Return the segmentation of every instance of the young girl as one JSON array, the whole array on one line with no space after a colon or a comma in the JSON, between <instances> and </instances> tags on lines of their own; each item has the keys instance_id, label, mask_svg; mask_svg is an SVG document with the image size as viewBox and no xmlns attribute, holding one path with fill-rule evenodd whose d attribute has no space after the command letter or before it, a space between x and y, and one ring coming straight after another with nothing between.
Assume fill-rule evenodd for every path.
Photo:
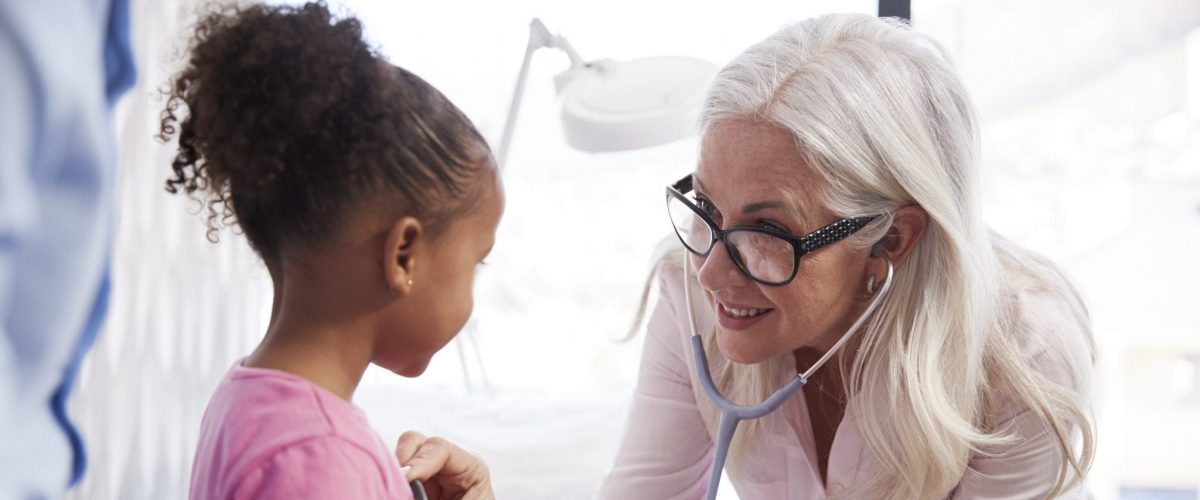
<instances>
[{"instance_id":1,"label":"young girl","mask_svg":"<svg viewBox=\"0 0 1200 500\"><path fill-rule=\"evenodd\" d=\"M413 498L408 481L424 480L431 498L491 498L490 479L482 461L445 441L407 432L394 451L387 448L350 400L368 364L374 363L409 378L421 375L433 355L463 327L471 311L473 271L490 251L504 204L500 180L488 147L469 120L438 91L411 73L388 63L363 41L361 24L353 18L335 19L322 3L296 7L260 5L214 13L198 23L187 66L173 79L159 139L179 138L167 191L202 192L210 210L210 240L221 221L234 220L268 268L275 290L272 318L264 339L255 351L232 367L213 395L203 420L191 481L191 498Z\"/></svg>"}]
</instances>

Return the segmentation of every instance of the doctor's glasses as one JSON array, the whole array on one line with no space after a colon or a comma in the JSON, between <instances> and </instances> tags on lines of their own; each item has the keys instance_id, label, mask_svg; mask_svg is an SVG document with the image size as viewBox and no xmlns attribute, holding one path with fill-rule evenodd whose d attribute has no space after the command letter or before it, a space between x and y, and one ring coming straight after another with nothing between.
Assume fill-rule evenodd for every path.
<instances>
[{"instance_id":1,"label":"doctor's glasses","mask_svg":"<svg viewBox=\"0 0 1200 500\"><path fill-rule=\"evenodd\" d=\"M692 253L701 257L707 257L718 240L723 242L730 257L738 269L754 281L770 286L784 286L793 280L797 273L798 264L802 256L839 241L856 232L873 220L873 216L841 219L801 237L779 230L761 226L739 226L721 230L698 205L692 191L693 176L690 174L666 189L668 213L677 235L685 247Z\"/></svg>"}]
</instances>

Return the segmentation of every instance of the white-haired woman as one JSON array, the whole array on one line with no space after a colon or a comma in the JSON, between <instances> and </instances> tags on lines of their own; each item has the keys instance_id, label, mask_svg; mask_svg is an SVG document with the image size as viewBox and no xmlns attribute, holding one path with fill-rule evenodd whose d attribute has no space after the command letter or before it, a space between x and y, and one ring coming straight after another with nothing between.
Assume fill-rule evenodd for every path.
<instances>
[{"instance_id":1,"label":"white-haired woman","mask_svg":"<svg viewBox=\"0 0 1200 500\"><path fill-rule=\"evenodd\" d=\"M827 15L790 26L747 50L720 72L708 96L701 120L701 155L695 173L674 185L668 196L672 220L686 249L671 253L659 266L662 293L649 321L637 391L617 460L599 495L605 499L701 498L707 487L720 415L701 387L689 346L690 329L683 280L690 280L697 324L718 389L735 402L749 404L765 399L833 346L877 295L892 266L895 278L875 309L842 349L775 413L740 425L726 464L727 475L742 499L881 498L885 499L1080 497L1095 445L1088 400L1093 350L1087 314L1076 291L1052 264L988 231L980 215L978 123L964 87L940 45L899 23L864 15Z\"/></svg>"}]
</instances>

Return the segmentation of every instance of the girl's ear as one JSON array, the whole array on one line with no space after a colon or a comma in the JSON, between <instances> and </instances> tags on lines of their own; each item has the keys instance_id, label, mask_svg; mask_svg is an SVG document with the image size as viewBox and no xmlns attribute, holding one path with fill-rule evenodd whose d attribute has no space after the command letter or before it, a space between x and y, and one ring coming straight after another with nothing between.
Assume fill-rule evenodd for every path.
<instances>
[{"instance_id":1,"label":"girl's ear","mask_svg":"<svg viewBox=\"0 0 1200 500\"><path fill-rule=\"evenodd\" d=\"M383 250L382 261L385 280L387 285L394 295L404 297L411 291L416 265L415 255L417 250L423 243L423 230L419 221L411 216L405 216L394 221L385 238L385 246Z\"/></svg>"}]
</instances>

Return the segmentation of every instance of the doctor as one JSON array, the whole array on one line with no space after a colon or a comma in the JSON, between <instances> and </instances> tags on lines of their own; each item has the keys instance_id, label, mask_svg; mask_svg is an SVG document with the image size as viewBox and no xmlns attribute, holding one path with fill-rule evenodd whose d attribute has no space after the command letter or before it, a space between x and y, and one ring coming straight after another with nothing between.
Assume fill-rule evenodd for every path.
<instances>
[{"instance_id":1,"label":"doctor","mask_svg":"<svg viewBox=\"0 0 1200 500\"><path fill-rule=\"evenodd\" d=\"M638 385L616 463L599 492L602 499L693 499L706 497L717 447L720 413L702 384L690 337L699 334L716 390L737 404L758 404L811 368L827 351L836 353L774 411L737 427L724 469L742 500L842 498L902 499L1079 497L1095 444L1088 397L1093 351L1087 313L1069 281L1050 262L991 233L983 223L979 190L979 130L970 99L941 45L899 24L866 15L827 15L787 27L747 50L720 72L708 95L701 120L702 146L696 172L668 188L666 212L682 247L659 263L661 296L649 322Z\"/></svg>"}]
</instances>

